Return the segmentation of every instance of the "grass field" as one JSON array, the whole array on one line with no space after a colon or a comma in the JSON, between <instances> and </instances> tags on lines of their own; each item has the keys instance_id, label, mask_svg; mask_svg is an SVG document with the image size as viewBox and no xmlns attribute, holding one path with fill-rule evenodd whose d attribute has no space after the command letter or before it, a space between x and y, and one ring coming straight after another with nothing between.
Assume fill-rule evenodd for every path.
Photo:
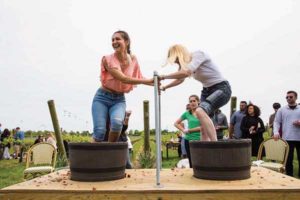
<instances>
[{"instance_id":1,"label":"grass field","mask_svg":"<svg viewBox=\"0 0 300 200\"><path fill-rule=\"evenodd\" d=\"M18 183L23 181L23 172L25 168L25 163L19 163L19 160L13 159L11 160L0 160L0 189L7 186Z\"/></svg>"}]
</instances>

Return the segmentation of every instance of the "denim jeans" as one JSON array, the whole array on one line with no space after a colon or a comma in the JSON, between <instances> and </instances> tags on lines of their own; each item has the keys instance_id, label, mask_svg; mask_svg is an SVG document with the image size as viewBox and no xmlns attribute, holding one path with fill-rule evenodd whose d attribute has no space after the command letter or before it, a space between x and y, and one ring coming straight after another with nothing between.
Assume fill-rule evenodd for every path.
<instances>
[{"instance_id":1,"label":"denim jeans","mask_svg":"<svg viewBox=\"0 0 300 200\"><path fill-rule=\"evenodd\" d=\"M187 151L186 153L185 142L184 136L181 141L181 149L182 155L185 155L186 157Z\"/></svg>"},{"instance_id":2,"label":"denim jeans","mask_svg":"<svg viewBox=\"0 0 300 200\"><path fill-rule=\"evenodd\" d=\"M227 82L229 81L224 81L207 88L203 88L202 92L201 93L201 100L200 107L210 116L212 116L215 110L216 110L224 105L230 100L231 94L231 88L229 83Z\"/></svg>"},{"instance_id":3,"label":"denim jeans","mask_svg":"<svg viewBox=\"0 0 300 200\"><path fill-rule=\"evenodd\" d=\"M103 141L106 133L106 125L107 119L109 116L110 120L110 130L114 132L121 132L123 125L123 121L125 116L126 104L125 97L123 93L118 94L112 93L102 89L103 88L99 88L96 93L93 100L92 104L92 108L93 126L94 124L93 133L93 138L97 141Z\"/></svg>"}]
</instances>

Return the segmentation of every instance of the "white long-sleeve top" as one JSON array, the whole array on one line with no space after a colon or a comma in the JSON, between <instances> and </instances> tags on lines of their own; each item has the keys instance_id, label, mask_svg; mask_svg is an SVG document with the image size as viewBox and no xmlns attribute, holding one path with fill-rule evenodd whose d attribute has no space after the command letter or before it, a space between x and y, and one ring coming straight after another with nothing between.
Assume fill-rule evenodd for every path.
<instances>
[{"instance_id":1,"label":"white long-sleeve top","mask_svg":"<svg viewBox=\"0 0 300 200\"><path fill-rule=\"evenodd\" d=\"M274 122L274 135L279 135L279 130L281 125L282 127L282 137L284 140L295 141L300 141L300 126L297 126L293 125L293 122L300 120L300 108L299 104L295 109L291 109L288 105L279 109L276 114Z\"/></svg>"},{"instance_id":2,"label":"white long-sleeve top","mask_svg":"<svg viewBox=\"0 0 300 200\"><path fill-rule=\"evenodd\" d=\"M190 63L188 64L188 68L193 72L192 76L203 84L204 87L209 87L226 80L222 75L217 66L218 65L215 65L207 54L201 51L197 51L192 53L192 59Z\"/></svg>"}]
</instances>

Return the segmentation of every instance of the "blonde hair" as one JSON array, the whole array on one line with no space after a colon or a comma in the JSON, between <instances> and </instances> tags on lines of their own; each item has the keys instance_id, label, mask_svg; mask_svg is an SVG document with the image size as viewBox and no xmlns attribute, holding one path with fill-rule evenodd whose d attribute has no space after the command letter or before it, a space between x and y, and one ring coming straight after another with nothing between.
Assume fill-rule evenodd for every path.
<instances>
[{"instance_id":1,"label":"blonde hair","mask_svg":"<svg viewBox=\"0 0 300 200\"><path fill-rule=\"evenodd\" d=\"M56 141L56 139L53 133L51 132L50 132L46 134L46 136L51 137Z\"/></svg>"},{"instance_id":2,"label":"blonde hair","mask_svg":"<svg viewBox=\"0 0 300 200\"><path fill-rule=\"evenodd\" d=\"M182 45L178 44L171 46L168 51L168 54L166 66L168 64L173 64L177 61L182 69L187 69L187 65L191 60L191 55L187 48Z\"/></svg>"}]
</instances>

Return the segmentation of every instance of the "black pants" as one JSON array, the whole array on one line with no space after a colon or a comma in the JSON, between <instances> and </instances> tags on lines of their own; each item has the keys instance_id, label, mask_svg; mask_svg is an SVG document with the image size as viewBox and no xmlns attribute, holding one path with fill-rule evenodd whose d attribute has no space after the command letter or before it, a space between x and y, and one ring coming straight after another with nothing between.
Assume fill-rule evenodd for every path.
<instances>
[{"instance_id":1,"label":"black pants","mask_svg":"<svg viewBox=\"0 0 300 200\"><path fill-rule=\"evenodd\" d=\"M177 149L179 159L181 157L182 153L181 146L181 142L179 141L180 144L179 145Z\"/></svg>"},{"instance_id":2,"label":"black pants","mask_svg":"<svg viewBox=\"0 0 300 200\"><path fill-rule=\"evenodd\" d=\"M190 168L192 168L192 164L190 150L189 144L189 140L185 140L185 146L187 155L189 162Z\"/></svg>"},{"instance_id":3,"label":"black pants","mask_svg":"<svg viewBox=\"0 0 300 200\"><path fill-rule=\"evenodd\" d=\"M293 176L293 164L294 154L294 150L296 147L298 162L298 177L300 177L300 158L299 160L300 152L300 141L287 141L287 142L289 145L289 152L287 161L286 166L286 174L290 176Z\"/></svg>"}]
</instances>

